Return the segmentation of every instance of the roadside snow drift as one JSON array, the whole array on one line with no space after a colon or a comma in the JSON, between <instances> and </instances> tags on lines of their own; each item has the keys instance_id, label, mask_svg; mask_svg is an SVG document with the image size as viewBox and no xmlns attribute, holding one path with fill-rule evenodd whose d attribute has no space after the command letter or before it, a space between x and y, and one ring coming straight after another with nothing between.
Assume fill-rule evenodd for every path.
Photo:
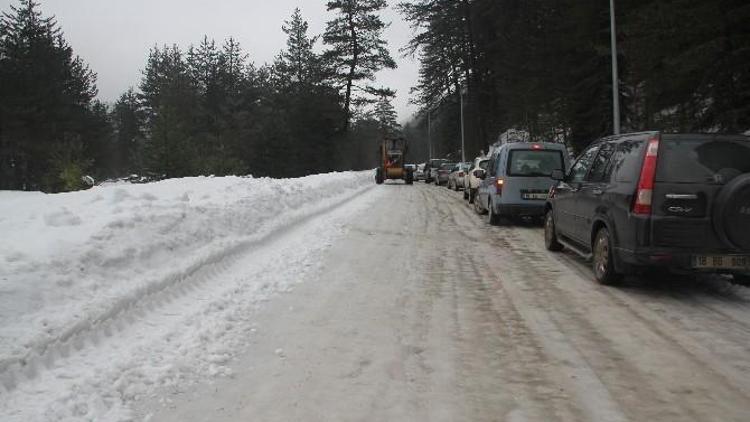
<instances>
[{"instance_id":1,"label":"roadside snow drift","mask_svg":"<svg viewBox=\"0 0 750 422\"><path fill-rule=\"evenodd\" d=\"M231 257L251 245L266 241L292 225L350 200L372 185L372 172L347 172L318 175L295 179L260 179L237 177L173 179L146 185L118 184L96 187L88 191L53 195L38 193L0 191L0 395L6 398L27 380L36 378L40 369L54 367L55 360L69 357L72 350L81 349L85 342L97 342L122 327L121 315L200 272L218 271L232 261ZM106 417L106 412L94 408L111 409L112 403L74 403L74 410L46 410L43 419ZM209 363L226 361L225 353L213 354ZM136 395L128 386L119 386L121 396ZM6 406L22 409L21 405L5 402ZM170 301L170 297L160 297L154 301ZM265 261L282 259L270 256Z\"/></svg>"}]
</instances>

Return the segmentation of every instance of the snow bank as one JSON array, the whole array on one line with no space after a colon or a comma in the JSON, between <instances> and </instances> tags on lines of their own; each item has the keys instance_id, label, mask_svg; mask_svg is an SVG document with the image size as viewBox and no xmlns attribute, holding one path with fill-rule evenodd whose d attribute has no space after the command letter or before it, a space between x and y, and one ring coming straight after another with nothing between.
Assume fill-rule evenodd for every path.
<instances>
[{"instance_id":1,"label":"snow bank","mask_svg":"<svg viewBox=\"0 0 750 422\"><path fill-rule=\"evenodd\" d=\"M50 348L69 343L80 333L105 322L147 297L210 265L217 263L244 245L258 241L286 226L348 199L372 184L372 172L347 172L311 176L297 179L260 179L236 177L171 179L151 184L101 186L87 191L52 195L48 194L0 191L0 376L0 391L14 388L14 373L24 370L32 360L47 355Z\"/></svg>"}]
</instances>

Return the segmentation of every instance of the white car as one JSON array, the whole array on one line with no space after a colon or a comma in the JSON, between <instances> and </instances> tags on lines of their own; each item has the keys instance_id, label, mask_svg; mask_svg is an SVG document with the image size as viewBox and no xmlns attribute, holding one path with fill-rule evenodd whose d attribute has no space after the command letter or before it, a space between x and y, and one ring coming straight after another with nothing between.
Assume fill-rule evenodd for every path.
<instances>
[{"instance_id":1,"label":"white car","mask_svg":"<svg viewBox=\"0 0 750 422\"><path fill-rule=\"evenodd\" d=\"M425 163L422 163L417 165L417 169L414 173L414 179L417 180L425 180L426 177L425 172Z\"/></svg>"},{"instance_id":2,"label":"white car","mask_svg":"<svg viewBox=\"0 0 750 422\"><path fill-rule=\"evenodd\" d=\"M464 199L469 201L470 204L472 204L476 196L481 180L476 174L476 170L486 170L489 159L486 157L477 157L469 169L465 174L464 179L464 186L469 188L464 188Z\"/></svg>"}]
</instances>

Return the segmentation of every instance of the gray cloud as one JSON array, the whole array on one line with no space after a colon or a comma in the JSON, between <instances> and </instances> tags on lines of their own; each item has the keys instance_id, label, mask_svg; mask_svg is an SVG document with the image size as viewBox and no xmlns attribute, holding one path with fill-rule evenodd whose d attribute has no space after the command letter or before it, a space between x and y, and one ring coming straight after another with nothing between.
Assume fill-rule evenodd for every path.
<instances>
[{"instance_id":1,"label":"gray cloud","mask_svg":"<svg viewBox=\"0 0 750 422\"><path fill-rule=\"evenodd\" d=\"M280 27L296 7L300 7L314 34L322 33L328 16L324 0L218 0L212 1L190 0L39 0L44 16L55 15L65 34L65 38L98 75L98 85L101 100L112 101L130 86L137 86L149 50L153 45L176 44L185 47L192 43L198 43L204 35L219 41L231 36L238 40L256 64L270 62L284 45L285 37ZM385 34L391 50L399 65L397 70L380 72L377 83L397 90L398 94L395 103L401 121L406 120L417 109L408 103L410 87L415 84L419 65L412 59L402 58L398 50L406 44L411 34L409 27L392 8L384 14L385 20L393 22ZM18 2L9 0L0 0L0 10L5 11ZM397 1L389 1L393 6Z\"/></svg>"}]
</instances>

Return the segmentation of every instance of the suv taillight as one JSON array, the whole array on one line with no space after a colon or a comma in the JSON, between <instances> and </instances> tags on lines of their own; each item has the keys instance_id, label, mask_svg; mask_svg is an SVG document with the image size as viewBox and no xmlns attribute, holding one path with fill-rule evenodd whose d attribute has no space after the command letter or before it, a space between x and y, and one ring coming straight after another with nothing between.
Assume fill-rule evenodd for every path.
<instances>
[{"instance_id":1,"label":"suv taillight","mask_svg":"<svg viewBox=\"0 0 750 422\"><path fill-rule=\"evenodd\" d=\"M658 136L653 138L649 139L646 153L644 158L633 207L632 213L642 215L650 215L652 210L652 201L658 154L659 140Z\"/></svg>"},{"instance_id":2,"label":"suv taillight","mask_svg":"<svg viewBox=\"0 0 750 422\"><path fill-rule=\"evenodd\" d=\"M504 184L504 180L499 178L495 181L496 192L498 195L502 195L502 191Z\"/></svg>"},{"instance_id":3,"label":"suv taillight","mask_svg":"<svg viewBox=\"0 0 750 422\"><path fill-rule=\"evenodd\" d=\"M464 177L464 172L459 172L458 177Z\"/></svg>"}]
</instances>

